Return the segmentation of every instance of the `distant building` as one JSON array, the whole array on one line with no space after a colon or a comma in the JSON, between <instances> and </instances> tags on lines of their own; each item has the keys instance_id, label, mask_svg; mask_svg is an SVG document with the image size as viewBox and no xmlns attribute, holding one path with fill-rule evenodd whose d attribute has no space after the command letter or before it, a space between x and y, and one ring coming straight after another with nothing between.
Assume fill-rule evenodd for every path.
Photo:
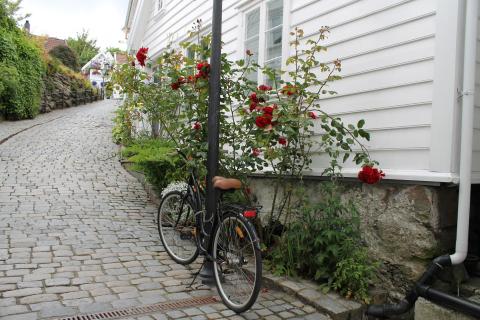
<instances>
[{"instance_id":1,"label":"distant building","mask_svg":"<svg viewBox=\"0 0 480 320\"><path fill-rule=\"evenodd\" d=\"M68 47L67 41L63 39L60 39L52 37L47 37L45 42L44 45L45 51L48 53L56 47L60 46L64 46Z\"/></svg>"},{"instance_id":2,"label":"distant building","mask_svg":"<svg viewBox=\"0 0 480 320\"><path fill-rule=\"evenodd\" d=\"M91 60L84 65L81 69L82 74L86 75L89 80L93 86L99 89L103 88L108 79L106 76L106 72L114 65L115 61L114 56L109 52L100 52L91 59Z\"/></svg>"}]
</instances>

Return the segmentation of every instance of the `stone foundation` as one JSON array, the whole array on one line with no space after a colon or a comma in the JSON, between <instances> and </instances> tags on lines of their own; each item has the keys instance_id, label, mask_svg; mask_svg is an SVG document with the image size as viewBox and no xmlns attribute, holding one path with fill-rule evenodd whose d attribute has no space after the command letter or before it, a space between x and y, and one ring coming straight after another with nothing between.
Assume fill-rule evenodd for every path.
<instances>
[{"instance_id":1,"label":"stone foundation","mask_svg":"<svg viewBox=\"0 0 480 320\"><path fill-rule=\"evenodd\" d=\"M427 264L438 255L450 252L454 244L458 189L454 187L432 186L383 182L377 185L368 185L357 182L344 182L345 192L343 196L344 200L353 199L361 215L361 225L364 239L374 258L381 261L379 287L393 293L393 297L400 297L424 271ZM259 202L266 211L271 207L273 191L272 182L269 178L255 177L251 179L251 187ZM312 202L318 201L323 181L316 179L305 179L305 191Z\"/></svg>"}]
</instances>

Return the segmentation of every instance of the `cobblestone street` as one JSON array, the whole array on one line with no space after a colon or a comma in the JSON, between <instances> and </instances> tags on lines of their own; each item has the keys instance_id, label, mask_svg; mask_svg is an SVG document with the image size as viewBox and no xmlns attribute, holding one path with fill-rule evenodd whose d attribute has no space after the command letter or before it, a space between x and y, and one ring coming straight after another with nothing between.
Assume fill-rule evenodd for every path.
<instances>
[{"instance_id":1,"label":"cobblestone street","mask_svg":"<svg viewBox=\"0 0 480 320\"><path fill-rule=\"evenodd\" d=\"M140 183L123 170L116 155L117 147L111 140L112 117L116 102L106 101L81 107L66 109L39 116L34 120L0 123L0 168L0 318L4 320L20 319L24 320L54 318L108 311L194 298L216 296L216 291L205 288L187 289L188 284L199 267L198 263L189 269L176 264L163 251L154 220L156 208L149 200ZM260 299L251 311L240 316L226 310L222 303L203 304L162 311L145 312L132 318L139 319L330 319L284 293L269 290L262 293Z\"/></svg>"}]
</instances>

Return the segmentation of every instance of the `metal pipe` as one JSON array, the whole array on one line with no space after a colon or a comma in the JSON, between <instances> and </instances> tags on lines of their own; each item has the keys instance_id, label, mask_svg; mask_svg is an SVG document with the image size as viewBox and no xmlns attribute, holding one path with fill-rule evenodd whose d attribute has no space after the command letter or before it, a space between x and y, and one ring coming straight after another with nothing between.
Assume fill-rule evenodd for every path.
<instances>
[{"instance_id":1,"label":"metal pipe","mask_svg":"<svg viewBox=\"0 0 480 320\"><path fill-rule=\"evenodd\" d=\"M468 250L469 218L470 212L472 156L474 113L475 76L476 68L477 27L478 11L478 0L467 0L466 7L464 56L463 77L461 139L460 162L460 177L456 245L456 250L455 254L438 257L432 262L427 270L403 300L399 304L393 305L386 304L382 305L370 305L365 314L382 318L406 312L412 307L419 296L423 297L435 303L446 306L461 312L480 317L480 305L434 289L429 287L436 272L445 266L461 264L465 260Z\"/></svg>"},{"instance_id":2,"label":"metal pipe","mask_svg":"<svg viewBox=\"0 0 480 320\"><path fill-rule=\"evenodd\" d=\"M221 89L220 85L221 63L221 40L222 18L222 0L213 0L212 30L211 56L210 63L209 90L208 123L208 142L207 165L206 208L205 220L209 220L217 209L217 203L218 195L213 185L212 178L217 175L218 171L219 149L219 125L220 97ZM213 283L213 265L212 261L206 261L199 275L203 282L209 284ZM207 224L205 231L211 235L212 232L210 224ZM211 247L207 248L211 256Z\"/></svg>"},{"instance_id":3,"label":"metal pipe","mask_svg":"<svg viewBox=\"0 0 480 320\"><path fill-rule=\"evenodd\" d=\"M475 83L476 61L477 37L478 0L467 0L466 7L466 17L463 78L462 105L461 138L460 163L460 176L456 243L455 253L450 256L451 261L453 265L461 264L466 258L468 250L469 219L470 213L471 184L472 164L473 129L474 121L474 103Z\"/></svg>"},{"instance_id":4,"label":"metal pipe","mask_svg":"<svg viewBox=\"0 0 480 320\"><path fill-rule=\"evenodd\" d=\"M448 294L432 288L428 286L420 286L416 289L419 291L419 295L430 301L442 306L445 306L454 310L456 310L474 317L478 319L480 316L480 305L468 300L464 299L460 297Z\"/></svg>"}]
</instances>

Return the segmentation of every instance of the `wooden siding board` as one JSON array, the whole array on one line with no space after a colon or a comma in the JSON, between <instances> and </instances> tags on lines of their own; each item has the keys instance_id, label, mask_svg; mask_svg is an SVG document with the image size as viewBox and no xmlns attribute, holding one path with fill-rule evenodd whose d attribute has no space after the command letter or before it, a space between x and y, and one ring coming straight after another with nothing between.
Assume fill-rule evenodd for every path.
<instances>
[{"instance_id":1,"label":"wooden siding board","mask_svg":"<svg viewBox=\"0 0 480 320\"><path fill-rule=\"evenodd\" d=\"M349 95L338 95L331 99L323 99L319 102L322 108L328 112L346 113L358 110L381 108L386 108L389 106L401 106L403 105L412 106L418 103L424 103L432 100L432 81L427 81L419 84L415 83L410 85L400 86L383 90L376 90L373 95L372 92L365 92ZM408 108L403 112L408 113Z\"/></svg>"},{"instance_id":2,"label":"wooden siding board","mask_svg":"<svg viewBox=\"0 0 480 320\"><path fill-rule=\"evenodd\" d=\"M421 150L413 149L408 150L400 149L388 149L390 150L374 151L371 152L371 156L381 163L381 167L385 169L387 173L389 169L394 170L429 170L429 149L419 149ZM313 157L311 167L315 174L321 173L328 162L328 157L323 154ZM351 162L346 162L343 167L347 170L351 170L356 171L357 166ZM400 158L402 159L402 164L397 160ZM408 169L404 168L408 166Z\"/></svg>"},{"instance_id":3,"label":"wooden siding board","mask_svg":"<svg viewBox=\"0 0 480 320\"><path fill-rule=\"evenodd\" d=\"M332 114L342 116L346 123L354 123L363 117L371 131L372 141L368 143L372 150L372 155L387 170L430 170L429 163L431 136L434 69L436 21L437 0L324 0L284 0L290 3L290 17L286 20L292 31L295 26L303 28L307 37L314 36L320 25L332 25L331 36L324 42L330 49L319 59L328 62L340 57L343 61L343 79L332 84L332 89L338 91L338 95L319 100L322 109ZM144 40L145 45L151 47L153 52L159 52L171 38L174 42L184 38L196 18L201 18L205 26L211 21L211 1L204 0L196 1L180 0L173 5L169 3L166 14L159 19L151 18ZM237 0L225 0L224 8L223 40L225 44L223 50L233 58L242 56L240 51L242 34ZM320 171L327 163L323 155L315 155L313 167ZM347 164L347 170L355 170L355 165ZM475 100L480 107L480 96Z\"/></svg>"}]
</instances>

